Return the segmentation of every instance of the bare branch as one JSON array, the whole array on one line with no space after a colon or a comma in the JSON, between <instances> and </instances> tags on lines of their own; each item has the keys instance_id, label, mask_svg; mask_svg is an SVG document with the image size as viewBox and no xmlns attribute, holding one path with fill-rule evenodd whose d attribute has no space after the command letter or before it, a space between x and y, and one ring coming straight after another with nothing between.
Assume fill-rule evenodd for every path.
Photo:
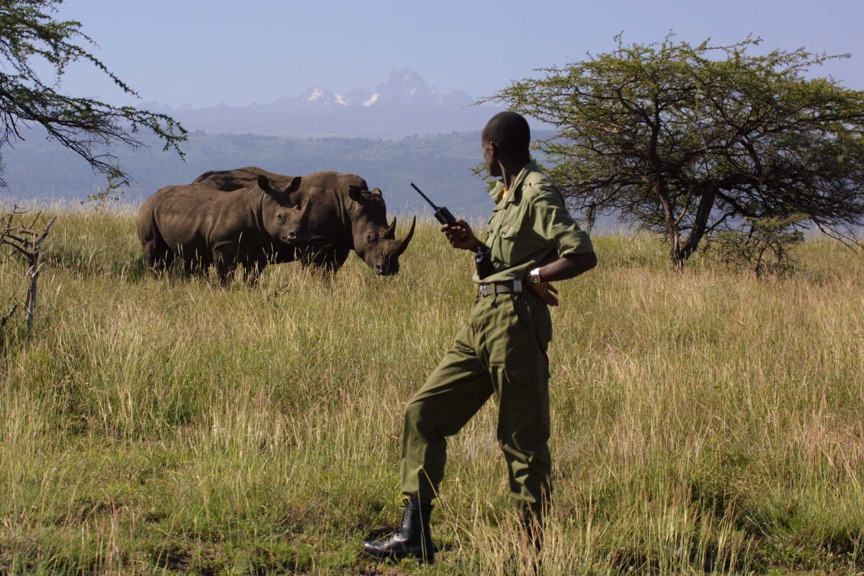
<instances>
[{"instance_id":1,"label":"bare branch","mask_svg":"<svg viewBox=\"0 0 864 576\"><path fill-rule=\"evenodd\" d=\"M7 246L24 258L28 266L27 275L29 280L26 300L27 316L27 331L30 332L34 323L36 304L38 278L41 270L40 260L41 248L58 217L52 217L42 229L37 228L37 224L42 217L41 213L37 213L28 226L16 225L15 221L23 217L28 211L19 209L16 205L11 212L0 217L0 246ZM11 316L12 311L4 317L3 324Z\"/></svg>"},{"instance_id":2,"label":"bare branch","mask_svg":"<svg viewBox=\"0 0 864 576\"><path fill-rule=\"evenodd\" d=\"M18 303L14 303L12 307L9 312L4 315L0 320L0 330L2 330L9 320L15 313L18 307Z\"/></svg>"}]
</instances>

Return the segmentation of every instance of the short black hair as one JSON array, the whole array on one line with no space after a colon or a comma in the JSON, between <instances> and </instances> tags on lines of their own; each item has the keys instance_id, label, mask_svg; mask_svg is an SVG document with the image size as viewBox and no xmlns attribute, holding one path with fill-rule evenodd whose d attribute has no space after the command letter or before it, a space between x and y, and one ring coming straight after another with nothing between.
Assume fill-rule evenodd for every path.
<instances>
[{"instance_id":1,"label":"short black hair","mask_svg":"<svg viewBox=\"0 0 864 576\"><path fill-rule=\"evenodd\" d=\"M510 111L504 111L493 116L489 121L483 131L483 138L487 141L496 145L503 154L510 155L528 153L530 144L530 128L526 119L518 113Z\"/></svg>"}]
</instances>

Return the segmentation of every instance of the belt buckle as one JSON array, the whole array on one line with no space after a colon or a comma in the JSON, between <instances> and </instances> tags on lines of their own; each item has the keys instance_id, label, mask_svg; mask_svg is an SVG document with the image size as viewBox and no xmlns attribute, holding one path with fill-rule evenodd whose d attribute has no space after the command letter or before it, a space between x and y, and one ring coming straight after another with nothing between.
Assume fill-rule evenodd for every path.
<instances>
[{"instance_id":1,"label":"belt buckle","mask_svg":"<svg viewBox=\"0 0 864 576\"><path fill-rule=\"evenodd\" d=\"M481 297L485 297L489 295L489 284L480 284L478 289L478 293Z\"/></svg>"}]
</instances>

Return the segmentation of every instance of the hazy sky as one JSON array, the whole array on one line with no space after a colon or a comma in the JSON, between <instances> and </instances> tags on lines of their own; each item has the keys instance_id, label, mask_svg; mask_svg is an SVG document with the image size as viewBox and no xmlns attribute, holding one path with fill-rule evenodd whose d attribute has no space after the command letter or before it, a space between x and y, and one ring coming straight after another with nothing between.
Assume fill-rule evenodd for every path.
<instances>
[{"instance_id":1,"label":"hazy sky","mask_svg":"<svg viewBox=\"0 0 864 576\"><path fill-rule=\"evenodd\" d=\"M660 42L671 30L679 40L697 43L710 37L715 43L733 43L751 34L763 38L763 50L800 48L832 54L851 53L853 58L834 62L815 71L820 75L832 75L847 87L864 90L864 0L541 0L517 2L510 0L434 0L422 3L409 0L241 0L66 0L58 17L81 21L84 31L98 43L93 53L141 95L141 101L177 106L244 105L297 96L315 84L341 94L358 87L373 89L394 69L410 67L441 93L459 88L474 97L489 96L516 80L534 75L536 69L585 59L587 53L602 53L614 49L613 37L622 31L625 43ZM64 90L75 95L95 96L113 103L125 103L118 91L93 72L76 68L64 78Z\"/></svg>"}]
</instances>

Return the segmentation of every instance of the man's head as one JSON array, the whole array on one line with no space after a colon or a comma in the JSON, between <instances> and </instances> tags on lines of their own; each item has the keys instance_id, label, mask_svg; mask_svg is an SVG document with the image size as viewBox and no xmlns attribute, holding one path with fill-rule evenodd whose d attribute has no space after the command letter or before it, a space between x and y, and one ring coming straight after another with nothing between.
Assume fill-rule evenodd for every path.
<instances>
[{"instance_id":1,"label":"man's head","mask_svg":"<svg viewBox=\"0 0 864 576\"><path fill-rule=\"evenodd\" d=\"M497 114L491 118L483 130L481 140L484 158L491 176L501 176L500 162L509 163L527 163L530 159L530 128L524 117L514 112L506 111Z\"/></svg>"}]
</instances>

